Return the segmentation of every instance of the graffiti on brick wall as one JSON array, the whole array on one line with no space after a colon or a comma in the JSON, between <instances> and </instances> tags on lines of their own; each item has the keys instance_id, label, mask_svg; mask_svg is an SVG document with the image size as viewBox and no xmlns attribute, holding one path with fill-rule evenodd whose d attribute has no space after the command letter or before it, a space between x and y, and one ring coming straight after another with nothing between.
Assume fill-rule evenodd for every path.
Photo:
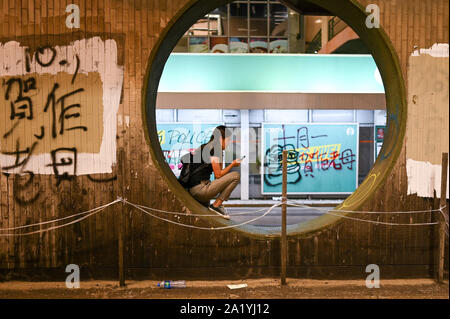
<instances>
[{"instance_id":1,"label":"graffiti on brick wall","mask_svg":"<svg viewBox=\"0 0 450 319\"><path fill-rule=\"evenodd\" d=\"M116 114L118 109L123 80L123 69L117 65L117 48L114 40L103 41L97 37L86 40L75 41L71 46L46 46L38 48L33 52L14 41L0 45L0 103L2 110L0 114L2 125L0 129L1 151L0 161L3 172L18 173L27 170L36 174L79 175L98 173L110 173L115 159Z\"/></svg>"},{"instance_id":2,"label":"graffiti on brick wall","mask_svg":"<svg viewBox=\"0 0 450 319\"><path fill-rule=\"evenodd\" d=\"M17 182L17 189L22 189L31 183L36 173L54 175L58 184L65 180L70 180L79 175L88 175L100 173L112 173L112 167L116 161L116 119L123 82L123 68L117 64L117 45L115 40L103 40L98 37L80 40L64 46L48 45L38 47L33 50L15 41L0 43L0 153L0 166L3 174L19 174L22 180Z\"/></svg>"}]
</instances>

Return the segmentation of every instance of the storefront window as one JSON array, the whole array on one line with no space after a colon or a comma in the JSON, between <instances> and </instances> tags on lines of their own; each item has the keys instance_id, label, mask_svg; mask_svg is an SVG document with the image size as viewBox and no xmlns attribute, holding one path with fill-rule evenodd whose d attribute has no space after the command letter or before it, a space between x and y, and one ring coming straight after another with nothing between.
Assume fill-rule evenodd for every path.
<instances>
[{"instance_id":1,"label":"storefront window","mask_svg":"<svg viewBox=\"0 0 450 319\"><path fill-rule=\"evenodd\" d=\"M248 3L233 3L229 5L230 7L230 36L248 36Z\"/></svg>"},{"instance_id":2,"label":"storefront window","mask_svg":"<svg viewBox=\"0 0 450 319\"><path fill-rule=\"evenodd\" d=\"M268 28L267 30L268 25L268 21L267 4L265 3L251 3L250 6L250 36L267 36Z\"/></svg>"},{"instance_id":3,"label":"storefront window","mask_svg":"<svg viewBox=\"0 0 450 319\"><path fill-rule=\"evenodd\" d=\"M230 38L230 52L233 53L247 53L249 52L247 38L243 38L233 37L234 38Z\"/></svg>"},{"instance_id":4,"label":"storefront window","mask_svg":"<svg viewBox=\"0 0 450 319\"><path fill-rule=\"evenodd\" d=\"M284 37L288 37L288 9L284 5L278 4L270 4L270 26L269 35L271 36Z\"/></svg>"},{"instance_id":5,"label":"storefront window","mask_svg":"<svg viewBox=\"0 0 450 319\"><path fill-rule=\"evenodd\" d=\"M178 44L173 52L210 53L289 53L288 38L289 33L288 12L288 8L277 1L253 1L247 0L245 1L237 1L222 7L216 9L197 21Z\"/></svg>"},{"instance_id":6,"label":"storefront window","mask_svg":"<svg viewBox=\"0 0 450 319\"><path fill-rule=\"evenodd\" d=\"M210 36L228 36L228 20L229 22L228 15L228 6L224 6L219 8L218 8L207 15L209 22L209 31Z\"/></svg>"},{"instance_id":7,"label":"storefront window","mask_svg":"<svg viewBox=\"0 0 450 319\"><path fill-rule=\"evenodd\" d=\"M268 51L268 49L267 38L251 38L250 41L250 52L253 53L267 53Z\"/></svg>"},{"instance_id":8,"label":"storefront window","mask_svg":"<svg viewBox=\"0 0 450 319\"><path fill-rule=\"evenodd\" d=\"M215 53L227 53L229 52L228 37L211 37L210 40L210 52Z\"/></svg>"},{"instance_id":9,"label":"storefront window","mask_svg":"<svg viewBox=\"0 0 450 319\"><path fill-rule=\"evenodd\" d=\"M189 52L192 53L204 53L209 51L208 41L208 37L190 37L189 40Z\"/></svg>"}]
</instances>

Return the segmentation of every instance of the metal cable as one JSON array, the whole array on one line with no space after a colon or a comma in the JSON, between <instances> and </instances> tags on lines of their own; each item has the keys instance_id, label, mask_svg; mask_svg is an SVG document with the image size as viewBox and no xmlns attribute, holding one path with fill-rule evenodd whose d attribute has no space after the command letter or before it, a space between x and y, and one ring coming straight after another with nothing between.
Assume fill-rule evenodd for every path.
<instances>
[{"instance_id":1,"label":"metal cable","mask_svg":"<svg viewBox=\"0 0 450 319\"><path fill-rule=\"evenodd\" d=\"M77 223L87 218L100 212L104 210L106 208L102 208L98 210L80 218L65 224L56 226L50 227L46 229L40 230L24 233L15 234L15 233L0 234L0 237L11 237L18 236L16 237L42 233L43 233L48 231L57 229L68 226L69 225Z\"/></svg>"},{"instance_id":2,"label":"metal cable","mask_svg":"<svg viewBox=\"0 0 450 319\"><path fill-rule=\"evenodd\" d=\"M110 203L101 206L87 211L75 214L61 218L53 220L38 223L20 226L14 227L4 228L0 228L0 232L2 231L6 231L22 229L30 227L34 227L58 222L64 220L83 215L91 213L101 209L103 209L122 201L122 200L123 199L119 198L114 201Z\"/></svg>"},{"instance_id":3,"label":"metal cable","mask_svg":"<svg viewBox=\"0 0 450 319\"><path fill-rule=\"evenodd\" d=\"M137 205L127 201L128 200L123 200L123 202L132 206L148 215L161 220L177 225L185 227L203 230L220 230L234 228L248 224L258 220L264 217L269 214L272 210L274 208L281 205L283 203L275 204L272 206L262 215L241 223L227 226L219 227L202 227L191 225L180 223L164 218L154 215L148 212L142 208ZM220 218L219 214L214 216L219 216Z\"/></svg>"},{"instance_id":4,"label":"metal cable","mask_svg":"<svg viewBox=\"0 0 450 319\"><path fill-rule=\"evenodd\" d=\"M422 226L435 225L439 224L438 222L428 223L414 223L410 224L394 223L383 222L375 221L364 219L357 218L348 216L331 213L328 210L324 213L327 214L334 216L353 220L365 222L370 223L386 225L395 226ZM291 203L291 205L296 206L296 205Z\"/></svg>"}]
</instances>

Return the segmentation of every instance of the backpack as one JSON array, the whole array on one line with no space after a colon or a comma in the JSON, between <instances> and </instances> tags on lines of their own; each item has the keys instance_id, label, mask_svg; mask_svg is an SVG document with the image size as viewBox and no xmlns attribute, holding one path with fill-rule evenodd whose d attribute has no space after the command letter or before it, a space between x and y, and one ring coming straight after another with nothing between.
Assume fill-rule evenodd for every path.
<instances>
[{"instance_id":1,"label":"backpack","mask_svg":"<svg viewBox=\"0 0 450 319\"><path fill-rule=\"evenodd\" d=\"M205 163L194 163L193 153L189 152L181 157L182 168L180 174L178 178L179 183L185 188L189 188L190 186L190 177L193 175L205 166L209 164Z\"/></svg>"}]
</instances>

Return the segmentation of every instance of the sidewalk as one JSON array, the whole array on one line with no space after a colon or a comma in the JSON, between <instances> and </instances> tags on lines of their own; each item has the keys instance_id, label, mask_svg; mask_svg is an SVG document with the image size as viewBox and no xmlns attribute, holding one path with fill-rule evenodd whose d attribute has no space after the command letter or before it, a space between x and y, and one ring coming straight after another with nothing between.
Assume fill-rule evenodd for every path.
<instances>
[{"instance_id":1,"label":"sidewalk","mask_svg":"<svg viewBox=\"0 0 450 319\"><path fill-rule=\"evenodd\" d=\"M138 298L161 299L283 299L289 298L300 299L318 298L323 299L346 299L365 298L372 299L385 298L402 299L406 298L417 299L449 299L449 285L447 280L442 284L438 284L430 279L409 279L381 280L380 287L370 289L365 286L365 279L357 280L315 280L287 278L287 286L280 286L279 278L265 278L263 279L207 281L186 281L187 287L183 289L163 289L157 288L157 281L148 280L142 281L126 281L127 287L119 289L117 281L81 281L79 289L67 289L64 282L0 282L0 299L15 298L25 299L44 298L108 298L124 298L133 299ZM231 290L226 286L230 284L243 284L248 284L246 288Z\"/></svg>"}]
</instances>

